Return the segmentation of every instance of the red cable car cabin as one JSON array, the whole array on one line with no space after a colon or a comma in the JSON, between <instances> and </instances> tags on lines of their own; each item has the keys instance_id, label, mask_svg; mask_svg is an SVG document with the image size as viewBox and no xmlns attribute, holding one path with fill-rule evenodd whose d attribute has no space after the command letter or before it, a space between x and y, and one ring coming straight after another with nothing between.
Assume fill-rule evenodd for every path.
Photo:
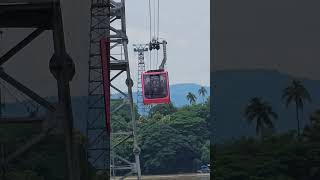
<instances>
[{"instance_id":1,"label":"red cable car cabin","mask_svg":"<svg viewBox=\"0 0 320 180\"><path fill-rule=\"evenodd\" d=\"M145 105L148 104L155 104L170 103L170 94L169 85L168 72L163 70L152 70L150 71L144 72L142 75L142 86L143 102Z\"/></svg>"}]
</instances>

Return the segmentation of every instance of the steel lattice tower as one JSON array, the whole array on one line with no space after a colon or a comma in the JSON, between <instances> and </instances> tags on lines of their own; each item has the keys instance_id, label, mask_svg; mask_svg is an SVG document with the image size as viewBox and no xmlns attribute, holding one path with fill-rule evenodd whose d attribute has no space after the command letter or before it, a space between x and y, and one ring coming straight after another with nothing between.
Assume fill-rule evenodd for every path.
<instances>
[{"instance_id":1,"label":"steel lattice tower","mask_svg":"<svg viewBox=\"0 0 320 180\"><path fill-rule=\"evenodd\" d=\"M108 160L105 159L107 155L108 149L108 144L105 139L107 135L106 128L104 123L104 110L102 84L101 78L100 55L100 49L99 40L107 35L109 27L109 18L108 11L109 5L108 1L97 0L93 0L91 6L91 13L90 36L90 42L89 59L88 66L89 64L88 87L88 97L87 104L88 102L87 123L87 156L89 162L98 170L104 170L108 169Z\"/></svg>"},{"instance_id":2,"label":"steel lattice tower","mask_svg":"<svg viewBox=\"0 0 320 180\"><path fill-rule=\"evenodd\" d=\"M143 72L145 72L144 51L148 51L148 44L137 44L139 45L135 45L134 52L137 52L138 56L138 69L137 86L137 105L138 111L141 115L145 115L149 112L150 108L149 106L145 106L143 103L142 86L142 82L141 77Z\"/></svg>"},{"instance_id":3,"label":"steel lattice tower","mask_svg":"<svg viewBox=\"0 0 320 180\"><path fill-rule=\"evenodd\" d=\"M103 172L110 171L111 177L123 175L120 179L124 179L125 177L133 174L137 174L137 179L141 180L140 163L139 158L140 150L137 144L136 133L136 120L132 95L132 90L133 82L130 75L128 56L128 47L127 49L128 39L126 33L125 10L125 4L124 0L119 1L107 0L92 0L91 9L90 44L89 60L88 97L87 132L88 144L87 154L89 162L97 169ZM121 102L118 107L113 107L107 115L105 109L103 85L100 46L100 39L107 39L108 46L107 52L111 56L107 58L110 62L108 65L112 77L108 81L108 86L120 94L123 98L116 100ZM112 119L112 114L126 107L130 110L130 127L117 125L117 130L113 128L115 124L122 124ZM130 162L129 157L120 157L117 147L122 144L132 142L133 150L134 162ZM106 122L106 118L111 117L111 133L107 132ZM125 91L114 85L121 83L126 84L127 88ZM121 75L125 75L126 80L121 81ZM122 170L122 175L117 172ZM110 93L109 98L107 102L110 102Z\"/></svg>"},{"instance_id":4,"label":"steel lattice tower","mask_svg":"<svg viewBox=\"0 0 320 180\"><path fill-rule=\"evenodd\" d=\"M64 138L65 150L65 165L66 173L64 179L77 180L86 179L80 158L81 151L75 129L73 127L73 116L71 102L70 84L75 73L75 69L74 62L68 54L65 45L65 41L60 0L16 0L15 2L2 0L0 6L0 28L8 28L8 30L15 28L28 29L33 31L6 52L0 58L0 78L7 83L45 109L45 114L42 116L9 117L2 116L0 119L0 124L15 124L17 127L19 124L32 123L41 125L40 131L7 155L2 155L0 164L2 172L11 162L16 161L38 144L45 141L50 135L57 135ZM53 47L54 52L49 62L49 68L51 73L56 80L58 93L57 92L58 102L49 101L36 92L17 80L5 71L5 64L13 57L45 31L49 31L52 33ZM35 72L42 67L38 67L35 69L31 69ZM4 152L4 146L1 151Z\"/></svg>"}]
</instances>

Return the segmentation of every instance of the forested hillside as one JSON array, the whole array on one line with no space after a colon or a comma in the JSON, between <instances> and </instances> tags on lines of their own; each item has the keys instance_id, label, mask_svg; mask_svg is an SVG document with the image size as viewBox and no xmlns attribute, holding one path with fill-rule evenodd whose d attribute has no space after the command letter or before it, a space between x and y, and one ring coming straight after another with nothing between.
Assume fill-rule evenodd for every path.
<instances>
[{"instance_id":1,"label":"forested hillside","mask_svg":"<svg viewBox=\"0 0 320 180\"><path fill-rule=\"evenodd\" d=\"M197 104L198 103L186 97L190 101L190 105L186 105L182 107L178 108L171 104L163 104L154 106L150 111L149 115L145 117L138 117L138 140L141 151L140 155L142 174L161 174L189 172L196 172L201 165L206 164L210 162L210 141L209 137L210 129L210 97L206 96L202 102ZM114 121L121 121L121 124L130 123L126 113L119 111L112 117ZM118 147L122 153L121 155L125 157L131 157L133 160L132 151L127 144L131 143L130 141ZM117 128L115 123L113 130Z\"/></svg>"},{"instance_id":2,"label":"forested hillside","mask_svg":"<svg viewBox=\"0 0 320 180\"><path fill-rule=\"evenodd\" d=\"M198 94L188 93L185 97L189 104L182 107L176 107L172 104L167 104L157 105L152 108L148 116L143 117L136 111L136 116L138 123L138 140L141 151L140 157L142 173L147 174L187 173L194 172L202 165L210 162L210 142L209 138L210 126L210 98L207 94L207 91L202 88L202 92ZM50 135L48 139L28 152L19 160L9 164L4 170L1 178L6 178L12 180L34 180L63 180L65 171L64 163L65 159L64 148L64 139L60 136ZM40 132L41 128L40 126L30 124L25 126L2 126L0 129L0 143L7 153L12 152L17 147L25 142L30 138ZM123 125L130 127L129 107L125 107L118 111L112 115L112 121L116 121ZM132 158L132 146L128 146L130 141L118 147L121 149L120 155ZM90 168L90 179L102 179L107 176L96 176L94 169ZM86 141L83 133L77 132L81 142L80 145L83 149ZM121 101L116 100L112 100L111 105L111 109L117 107ZM119 123L113 123L113 130L116 130ZM76 112L78 112L81 105L77 101ZM82 166L87 162L81 160ZM85 152L81 150L80 155Z\"/></svg>"}]
</instances>

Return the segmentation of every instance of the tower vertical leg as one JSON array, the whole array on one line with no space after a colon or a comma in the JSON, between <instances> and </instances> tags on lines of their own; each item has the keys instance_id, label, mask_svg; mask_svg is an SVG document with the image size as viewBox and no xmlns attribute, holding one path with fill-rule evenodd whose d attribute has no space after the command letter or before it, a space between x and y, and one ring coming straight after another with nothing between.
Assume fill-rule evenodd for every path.
<instances>
[{"instance_id":1,"label":"tower vertical leg","mask_svg":"<svg viewBox=\"0 0 320 180\"><path fill-rule=\"evenodd\" d=\"M59 107L61 107L63 116L62 120L64 125L65 141L67 158L68 178L72 180L80 180L79 169L75 169L76 165L74 160L73 149L73 118L71 104L70 90L69 83L74 75L75 69L73 62L67 54L65 49L63 29L62 21L61 10L58 4L54 4L54 9L53 24L54 22L53 35L54 49L55 53L50 61L50 70L56 79L58 87L58 99Z\"/></svg>"}]
</instances>

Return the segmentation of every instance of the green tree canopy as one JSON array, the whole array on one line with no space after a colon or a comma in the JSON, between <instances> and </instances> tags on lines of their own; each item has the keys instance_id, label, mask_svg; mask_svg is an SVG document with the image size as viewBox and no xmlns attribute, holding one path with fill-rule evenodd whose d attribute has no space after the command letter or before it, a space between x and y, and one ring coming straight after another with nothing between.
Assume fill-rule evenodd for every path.
<instances>
[{"instance_id":1,"label":"green tree canopy","mask_svg":"<svg viewBox=\"0 0 320 180\"><path fill-rule=\"evenodd\" d=\"M163 113L162 115L158 110L148 120L139 125L139 139L141 150L141 157L142 169L144 173L160 174L165 173L190 172L194 172L198 169L200 165L209 162L210 158L209 143L209 128L208 124L209 118L209 104L204 104L206 105L200 104L175 109L177 111L170 114Z\"/></svg>"},{"instance_id":2,"label":"green tree canopy","mask_svg":"<svg viewBox=\"0 0 320 180\"><path fill-rule=\"evenodd\" d=\"M245 109L245 116L247 119L249 123L253 123L254 120L256 124L256 134L258 135L263 130L267 128L274 128L274 125L273 120L278 118L276 117L278 117L276 113L273 111L271 106L261 98L259 97L253 97L249 102L249 103Z\"/></svg>"},{"instance_id":3,"label":"green tree canopy","mask_svg":"<svg viewBox=\"0 0 320 180\"><path fill-rule=\"evenodd\" d=\"M177 109L171 102L168 104L159 104L151 108L149 112L149 116L151 117L157 112L165 116L166 115L172 114L173 113L177 111Z\"/></svg>"}]
</instances>

